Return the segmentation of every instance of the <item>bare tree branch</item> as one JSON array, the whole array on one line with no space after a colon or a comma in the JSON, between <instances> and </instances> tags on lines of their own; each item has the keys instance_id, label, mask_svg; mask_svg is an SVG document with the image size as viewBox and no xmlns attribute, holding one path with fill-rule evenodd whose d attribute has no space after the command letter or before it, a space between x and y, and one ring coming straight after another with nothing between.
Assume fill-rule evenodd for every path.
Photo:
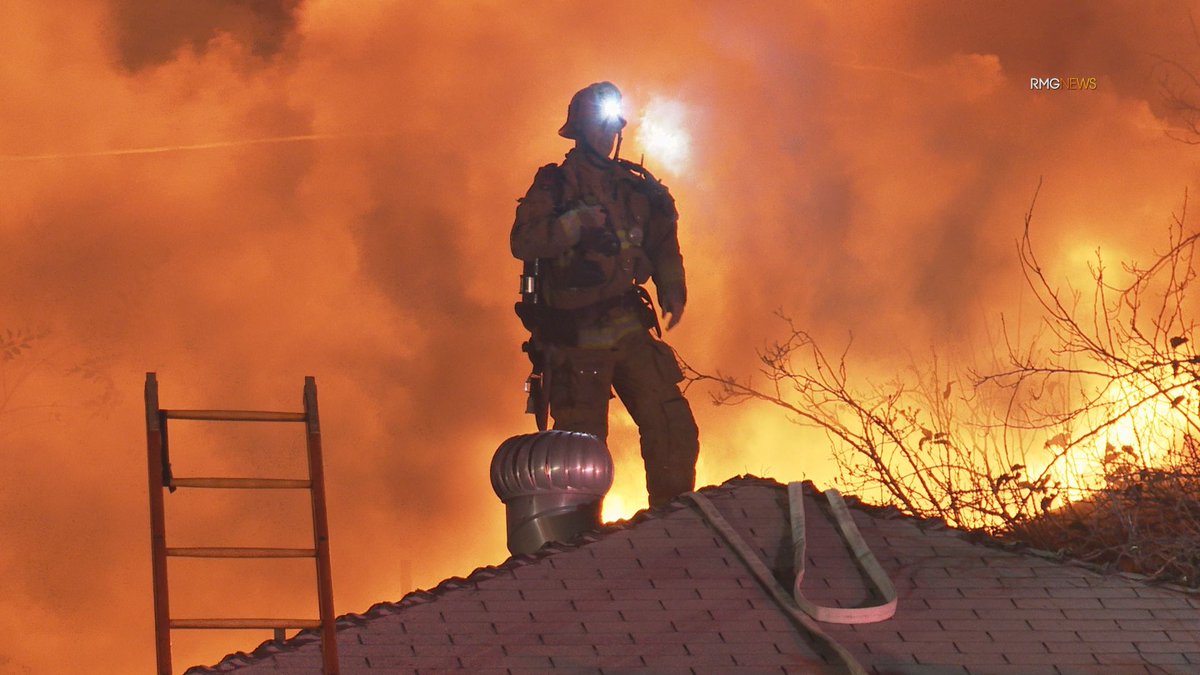
<instances>
[{"instance_id":1,"label":"bare tree branch","mask_svg":"<svg viewBox=\"0 0 1200 675\"><path fill-rule=\"evenodd\" d=\"M1023 539L1045 548L1067 550L1085 559L1195 584L1200 574L1200 354L1196 349L1194 306L1188 292L1196 277L1195 256L1200 233L1185 231L1187 199L1168 225L1168 247L1147 266L1121 264L1122 283L1115 283L1099 251L1090 267L1091 285L1087 295L1069 283L1053 283L1035 251L1031 227L1035 193L1016 247L1020 269L1040 311L1040 327L1029 338L1003 316L992 346L992 361L986 368L946 366L934 354L926 365L914 365L881 385L854 378L847 362L850 342L832 359L807 332L778 310L786 336L758 352L763 385L721 374L707 375L683 363L688 383L715 383L714 403L730 405L759 400L784 409L792 421L820 429L829 437L844 486L858 492L878 490L907 514L940 518L955 526Z\"/></svg>"}]
</instances>

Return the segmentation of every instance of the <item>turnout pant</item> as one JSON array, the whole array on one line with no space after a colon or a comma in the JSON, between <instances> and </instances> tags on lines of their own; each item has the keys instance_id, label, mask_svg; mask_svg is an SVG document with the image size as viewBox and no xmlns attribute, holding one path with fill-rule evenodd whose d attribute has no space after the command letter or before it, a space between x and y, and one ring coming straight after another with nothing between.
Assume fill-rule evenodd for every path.
<instances>
[{"instance_id":1,"label":"turnout pant","mask_svg":"<svg viewBox=\"0 0 1200 675\"><path fill-rule=\"evenodd\" d=\"M550 409L555 429L591 433L603 441L607 438L610 388L614 389L638 427L650 506L658 506L681 494L693 491L695 486L695 467L699 451L698 430L691 409L678 386L683 376L670 347L643 329L623 336L613 348L554 347L551 359Z\"/></svg>"}]
</instances>

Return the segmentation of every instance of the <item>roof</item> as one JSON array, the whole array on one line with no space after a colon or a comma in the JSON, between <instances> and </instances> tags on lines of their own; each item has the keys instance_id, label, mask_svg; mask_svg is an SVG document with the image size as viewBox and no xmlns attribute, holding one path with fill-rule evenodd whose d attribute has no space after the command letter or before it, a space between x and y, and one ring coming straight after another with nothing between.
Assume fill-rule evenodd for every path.
<instances>
[{"instance_id":1,"label":"roof","mask_svg":"<svg viewBox=\"0 0 1200 675\"><path fill-rule=\"evenodd\" d=\"M338 644L342 674L460 669L492 673L565 667L573 672L838 672L838 645L868 673L887 674L1200 673L1200 596L1181 588L1156 586L1131 575L1107 574L1038 552L1006 549L992 540L848 499L854 522L895 586L900 601L894 618L868 625L821 624L813 632L776 598L731 545L690 499L683 499L587 534L571 545L551 544L532 556L515 556L508 561L371 608L364 614L339 617ZM786 485L743 476L701 492L785 588L794 578ZM815 603L851 607L869 600L868 587L824 509L825 498L808 483L804 488L807 538L805 595ZM253 652L230 655L212 668L193 668L187 673L319 673L318 637L307 632L284 642L268 641Z\"/></svg>"}]
</instances>

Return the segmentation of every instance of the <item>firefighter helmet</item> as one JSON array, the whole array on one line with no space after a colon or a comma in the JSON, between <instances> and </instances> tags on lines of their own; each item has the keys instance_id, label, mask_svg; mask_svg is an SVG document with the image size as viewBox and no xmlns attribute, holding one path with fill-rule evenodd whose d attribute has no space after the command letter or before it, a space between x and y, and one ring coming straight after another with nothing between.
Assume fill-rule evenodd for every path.
<instances>
[{"instance_id":1,"label":"firefighter helmet","mask_svg":"<svg viewBox=\"0 0 1200 675\"><path fill-rule=\"evenodd\" d=\"M592 84L578 91L572 98L568 107L567 120L557 133L561 136L573 140L581 140L580 126L584 119L596 120L602 123L612 125L614 131L618 131L626 126L626 119L622 116L620 91L612 83L605 81Z\"/></svg>"}]
</instances>

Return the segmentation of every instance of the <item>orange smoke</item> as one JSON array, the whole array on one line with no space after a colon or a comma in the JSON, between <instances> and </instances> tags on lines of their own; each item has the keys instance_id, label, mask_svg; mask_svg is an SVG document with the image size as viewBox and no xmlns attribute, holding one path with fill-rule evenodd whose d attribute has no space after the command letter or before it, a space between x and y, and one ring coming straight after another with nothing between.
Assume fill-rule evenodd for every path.
<instances>
[{"instance_id":1,"label":"orange smoke","mask_svg":"<svg viewBox=\"0 0 1200 675\"><path fill-rule=\"evenodd\" d=\"M1174 121L1158 96L1151 53L1194 58L1185 3L1162 2L1154 11L1120 5L970 7L944 0L854 12L815 2L787 5L580 3L515 13L509 3L427 6L419 3L207 0L168 8L150 0L14 2L0 30L0 289L0 330L22 331L30 346L0 362L0 574L5 580L0 623L0 670L17 673L150 672L153 660L141 391L145 371L158 372L163 407L298 410L303 375L316 376L324 430L337 609L347 613L402 596L411 580L421 587L504 559L503 509L488 485L487 464L500 440L533 427L523 414L521 328L512 312L518 269L506 243L515 205L539 165L560 159L568 145L555 135L573 91L598 79L617 82L633 106L664 102L690 139L686 163L673 163L639 140L633 114L623 155L645 158L678 199L691 303L669 340L696 367L745 375L755 370L754 349L779 333L771 311L781 308L823 340L840 345L852 332L864 372L884 377L935 342L969 346L985 319L1022 301L1013 243L1039 177L1045 182L1034 219L1053 275L1075 273L1079 250L1143 251L1141 231L1160 226L1196 176L1195 151L1162 133ZM828 448L768 408L713 408L696 388L689 393L702 430L701 483L745 472L831 481ZM179 611L312 615L305 570L274 570L235 567L171 567ZM296 545L295 504L185 498L169 495L168 531L195 544ZM299 437L254 438L234 430L173 435L178 462L264 475L283 469ZM645 504L635 431L615 417L612 444L625 511ZM180 633L176 638L177 669L254 646L267 635ZM1029 78L1096 76L1095 92L1031 92Z\"/></svg>"}]
</instances>

